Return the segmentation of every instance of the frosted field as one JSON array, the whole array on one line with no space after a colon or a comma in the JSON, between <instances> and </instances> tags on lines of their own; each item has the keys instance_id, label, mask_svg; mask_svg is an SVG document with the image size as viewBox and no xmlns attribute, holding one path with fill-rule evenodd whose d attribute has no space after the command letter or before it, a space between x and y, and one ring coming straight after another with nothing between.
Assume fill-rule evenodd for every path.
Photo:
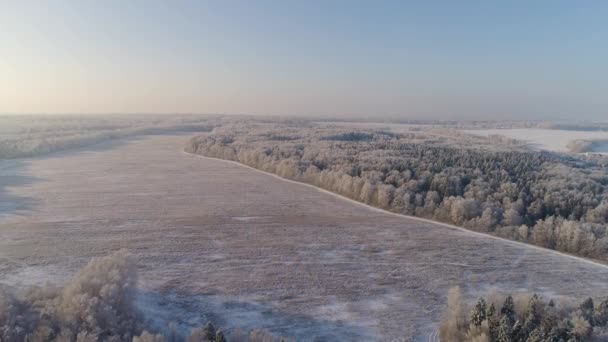
<instances>
[{"instance_id":1,"label":"frosted field","mask_svg":"<svg viewBox=\"0 0 608 342\"><path fill-rule=\"evenodd\" d=\"M449 286L461 285L470 299L492 287L538 291L548 295L592 296L603 297L608 294L608 271L606 267L543 250L476 235L434 224L377 212L305 186L294 184L227 162L195 156L180 152L187 135L164 135L104 144L88 149L32 159L0 161L0 282L14 286L47 282L62 283L91 258L125 247L138 259L141 292L139 299L142 309L160 325L171 319L185 329L210 319L222 327L262 328L301 340L427 340L433 338Z\"/></svg>"},{"instance_id":2,"label":"frosted field","mask_svg":"<svg viewBox=\"0 0 608 342\"><path fill-rule=\"evenodd\" d=\"M484 130L465 130L463 131L473 135L487 136L493 134L497 134L524 141L528 143L531 148L538 150L543 150L559 152L568 152L567 144L574 140L608 140L608 132L598 131L579 131L561 130L539 129L488 129ZM608 154L608 143L598 146L594 152Z\"/></svg>"}]
</instances>

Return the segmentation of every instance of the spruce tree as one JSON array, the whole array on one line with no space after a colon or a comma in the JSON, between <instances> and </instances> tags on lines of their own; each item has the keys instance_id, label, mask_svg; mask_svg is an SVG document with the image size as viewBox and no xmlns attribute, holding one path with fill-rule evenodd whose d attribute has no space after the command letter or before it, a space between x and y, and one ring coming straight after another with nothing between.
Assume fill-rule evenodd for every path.
<instances>
[{"instance_id":1,"label":"spruce tree","mask_svg":"<svg viewBox=\"0 0 608 342\"><path fill-rule=\"evenodd\" d=\"M203 337L205 341L207 341L214 342L216 337L216 330L213 324L209 321L210 322L207 322L203 329Z\"/></svg>"},{"instance_id":2,"label":"spruce tree","mask_svg":"<svg viewBox=\"0 0 608 342\"><path fill-rule=\"evenodd\" d=\"M498 324L498 327L495 340L498 342L512 342L512 328L511 323L508 317L506 316L502 316Z\"/></svg>"},{"instance_id":3,"label":"spruce tree","mask_svg":"<svg viewBox=\"0 0 608 342\"><path fill-rule=\"evenodd\" d=\"M581 311L581 316L586 320L592 325L594 325L594 304L592 298L588 298L579 306L579 310Z\"/></svg>"},{"instance_id":4,"label":"spruce tree","mask_svg":"<svg viewBox=\"0 0 608 342\"><path fill-rule=\"evenodd\" d=\"M502 308L501 309L501 316L505 316L508 319L511 326L515 323L515 315L514 302L513 298L510 294L505 300L505 301Z\"/></svg>"},{"instance_id":5,"label":"spruce tree","mask_svg":"<svg viewBox=\"0 0 608 342\"><path fill-rule=\"evenodd\" d=\"M494 304L492 303L489 307L486 313L486 318L488 321L489 332L490 336L490 340L492 341L496 340L499 323L499 319L496 314L496 310Z\"/></svg>"},{"instance_id":6,"label":"spruce tree","mask_svg":"<svg viewBox=\"0 0 608 342\"><path fill-rule=\"evenodd\" d=\"M558 326L559 322L558 318L555 312L554 308L548 307L550 308L547 308L542 319L540 326L541 330L547 334L551 331L557 326Z\"/></svg>"},{"instance_id":7,"label":"spruce tree","mask_svg":"<svg viewBox=\"0 0 608 342\"><path fill-rule=\"evenodd\" d=\"M557 326L553 326L546 335L545 337L545 341L548 342L559 342L563 333L559 327Z\"/></svg>"},{"instance_id":8,"label":"spruce tree","mask_svg":"<svg viewBox=\"0 0 608 342\"><path fill-rule=\"evenodd\" d=\"M608 322L608 299L607 299L603 301L602 301L597 307L595 311L594 323L598 326L605 326Z\"/></svg>"},{"instance_id":9,"label":"spruce tree","mask_svg":"<svg viewBox=\"0 0 608 342\"><path fill-rule=\"evenodd\" d=\"M528 335L525 339L526 342L542 342L546 340L543 338L543 334L540 328L536 328L528 334Z\"/></svg>"},{"instance_id":10,"label":"spruce tree","mask_svg":"<svg viewBox=\"0 0 608 342\"><path fill-rule=\"evenodd\" d=\"M539 326L541 321L540 306L542 304L540 300L535 293L530 300L527 307L526 311L524 314L524 320L521 331L519 333L520 338L524 340Z\"/></svg>"},{"instance_id":11,"label":"spruce tree","mask_svg":"<svg viewBox=\"0 0 608 342\"><path fill-rule=\"evenodd\" d=\"M513 341L519 341L522 334L522 325L521 321L518 320L513 324L511 332L511 337Z\"/></svg>"},{"instance_id":12,"label":"spruce tree","mask_svg":"<svg viewBox=\"0 0 608 342\"><path fill-rule=\"evenodd\" d=\"M218 330L215 337L215 342L227 342L227 340L224 335L222 331L220 330Z\"/></svg>"},{"instance_id":13,"label":"spruce tree","mask_svg":"<svg viewBox=\"0 0 608 342\"><path fill-rule=\"evenodd\" d=\"M475 325L476 326L481 326L482 322L487 319L486 318L486 312L487 308L485 300L482 298L480 298L471 313L470 318L471 323Z\"/></svg>"}]
</instances>

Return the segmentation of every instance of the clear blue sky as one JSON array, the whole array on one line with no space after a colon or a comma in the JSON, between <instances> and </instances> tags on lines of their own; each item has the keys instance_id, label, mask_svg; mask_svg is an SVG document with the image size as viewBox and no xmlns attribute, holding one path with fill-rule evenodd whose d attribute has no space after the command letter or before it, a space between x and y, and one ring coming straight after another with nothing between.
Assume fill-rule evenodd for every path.
<instances>
[{"instance_id":1,"label":"clear blue sky","mask_svg":"<svg viewBox=\"0 0 608 342\"><path fill-rule=\"evenodd\" d=\"M170 112L281 114L421 118L608 118L608 1L243 1L48 1L3 1L0 8L0 112L25 113Z\"/></svg>"}]
</instances>

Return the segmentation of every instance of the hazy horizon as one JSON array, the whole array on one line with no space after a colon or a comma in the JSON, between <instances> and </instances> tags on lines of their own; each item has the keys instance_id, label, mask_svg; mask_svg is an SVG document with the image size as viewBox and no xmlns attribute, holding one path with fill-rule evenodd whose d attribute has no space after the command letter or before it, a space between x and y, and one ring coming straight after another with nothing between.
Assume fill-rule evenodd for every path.
<instances>
[{"instance_id":1,"label":"hazy horizon","mask_svg":"<svg viewBox=\"0 0 608 342\"><path fill-rule=\"evenodd\" d=\"M505 4L462 2L458 3L346 2L211 2L111 1L100 3L71 1L25 2L0 4L0 75L0 114L190 113L195 114L281 115L378 119L531 119L535 120L566 119L604 120L607 116L608 30L604 22L608 14L608 4L601 2L570 3L542 1L532 4L521 1Z\"/></svg>"}]
</instances>

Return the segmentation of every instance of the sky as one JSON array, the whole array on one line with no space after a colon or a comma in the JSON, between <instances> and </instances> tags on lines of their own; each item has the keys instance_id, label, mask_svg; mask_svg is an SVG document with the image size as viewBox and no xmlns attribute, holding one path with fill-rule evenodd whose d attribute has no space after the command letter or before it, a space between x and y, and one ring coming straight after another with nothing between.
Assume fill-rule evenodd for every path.
<instances>
[{"instance_id":1,"label":"sky","mask_svg":"<svg viewBox=\"0 0 608 342\"><path fill-rule=\"evenodd\" d=\"M87 1L0 1L0 113L203 113L376 117L465 119L608 119L608 1L356 1L230 1Z\"/></svg>"}]
</instances>

